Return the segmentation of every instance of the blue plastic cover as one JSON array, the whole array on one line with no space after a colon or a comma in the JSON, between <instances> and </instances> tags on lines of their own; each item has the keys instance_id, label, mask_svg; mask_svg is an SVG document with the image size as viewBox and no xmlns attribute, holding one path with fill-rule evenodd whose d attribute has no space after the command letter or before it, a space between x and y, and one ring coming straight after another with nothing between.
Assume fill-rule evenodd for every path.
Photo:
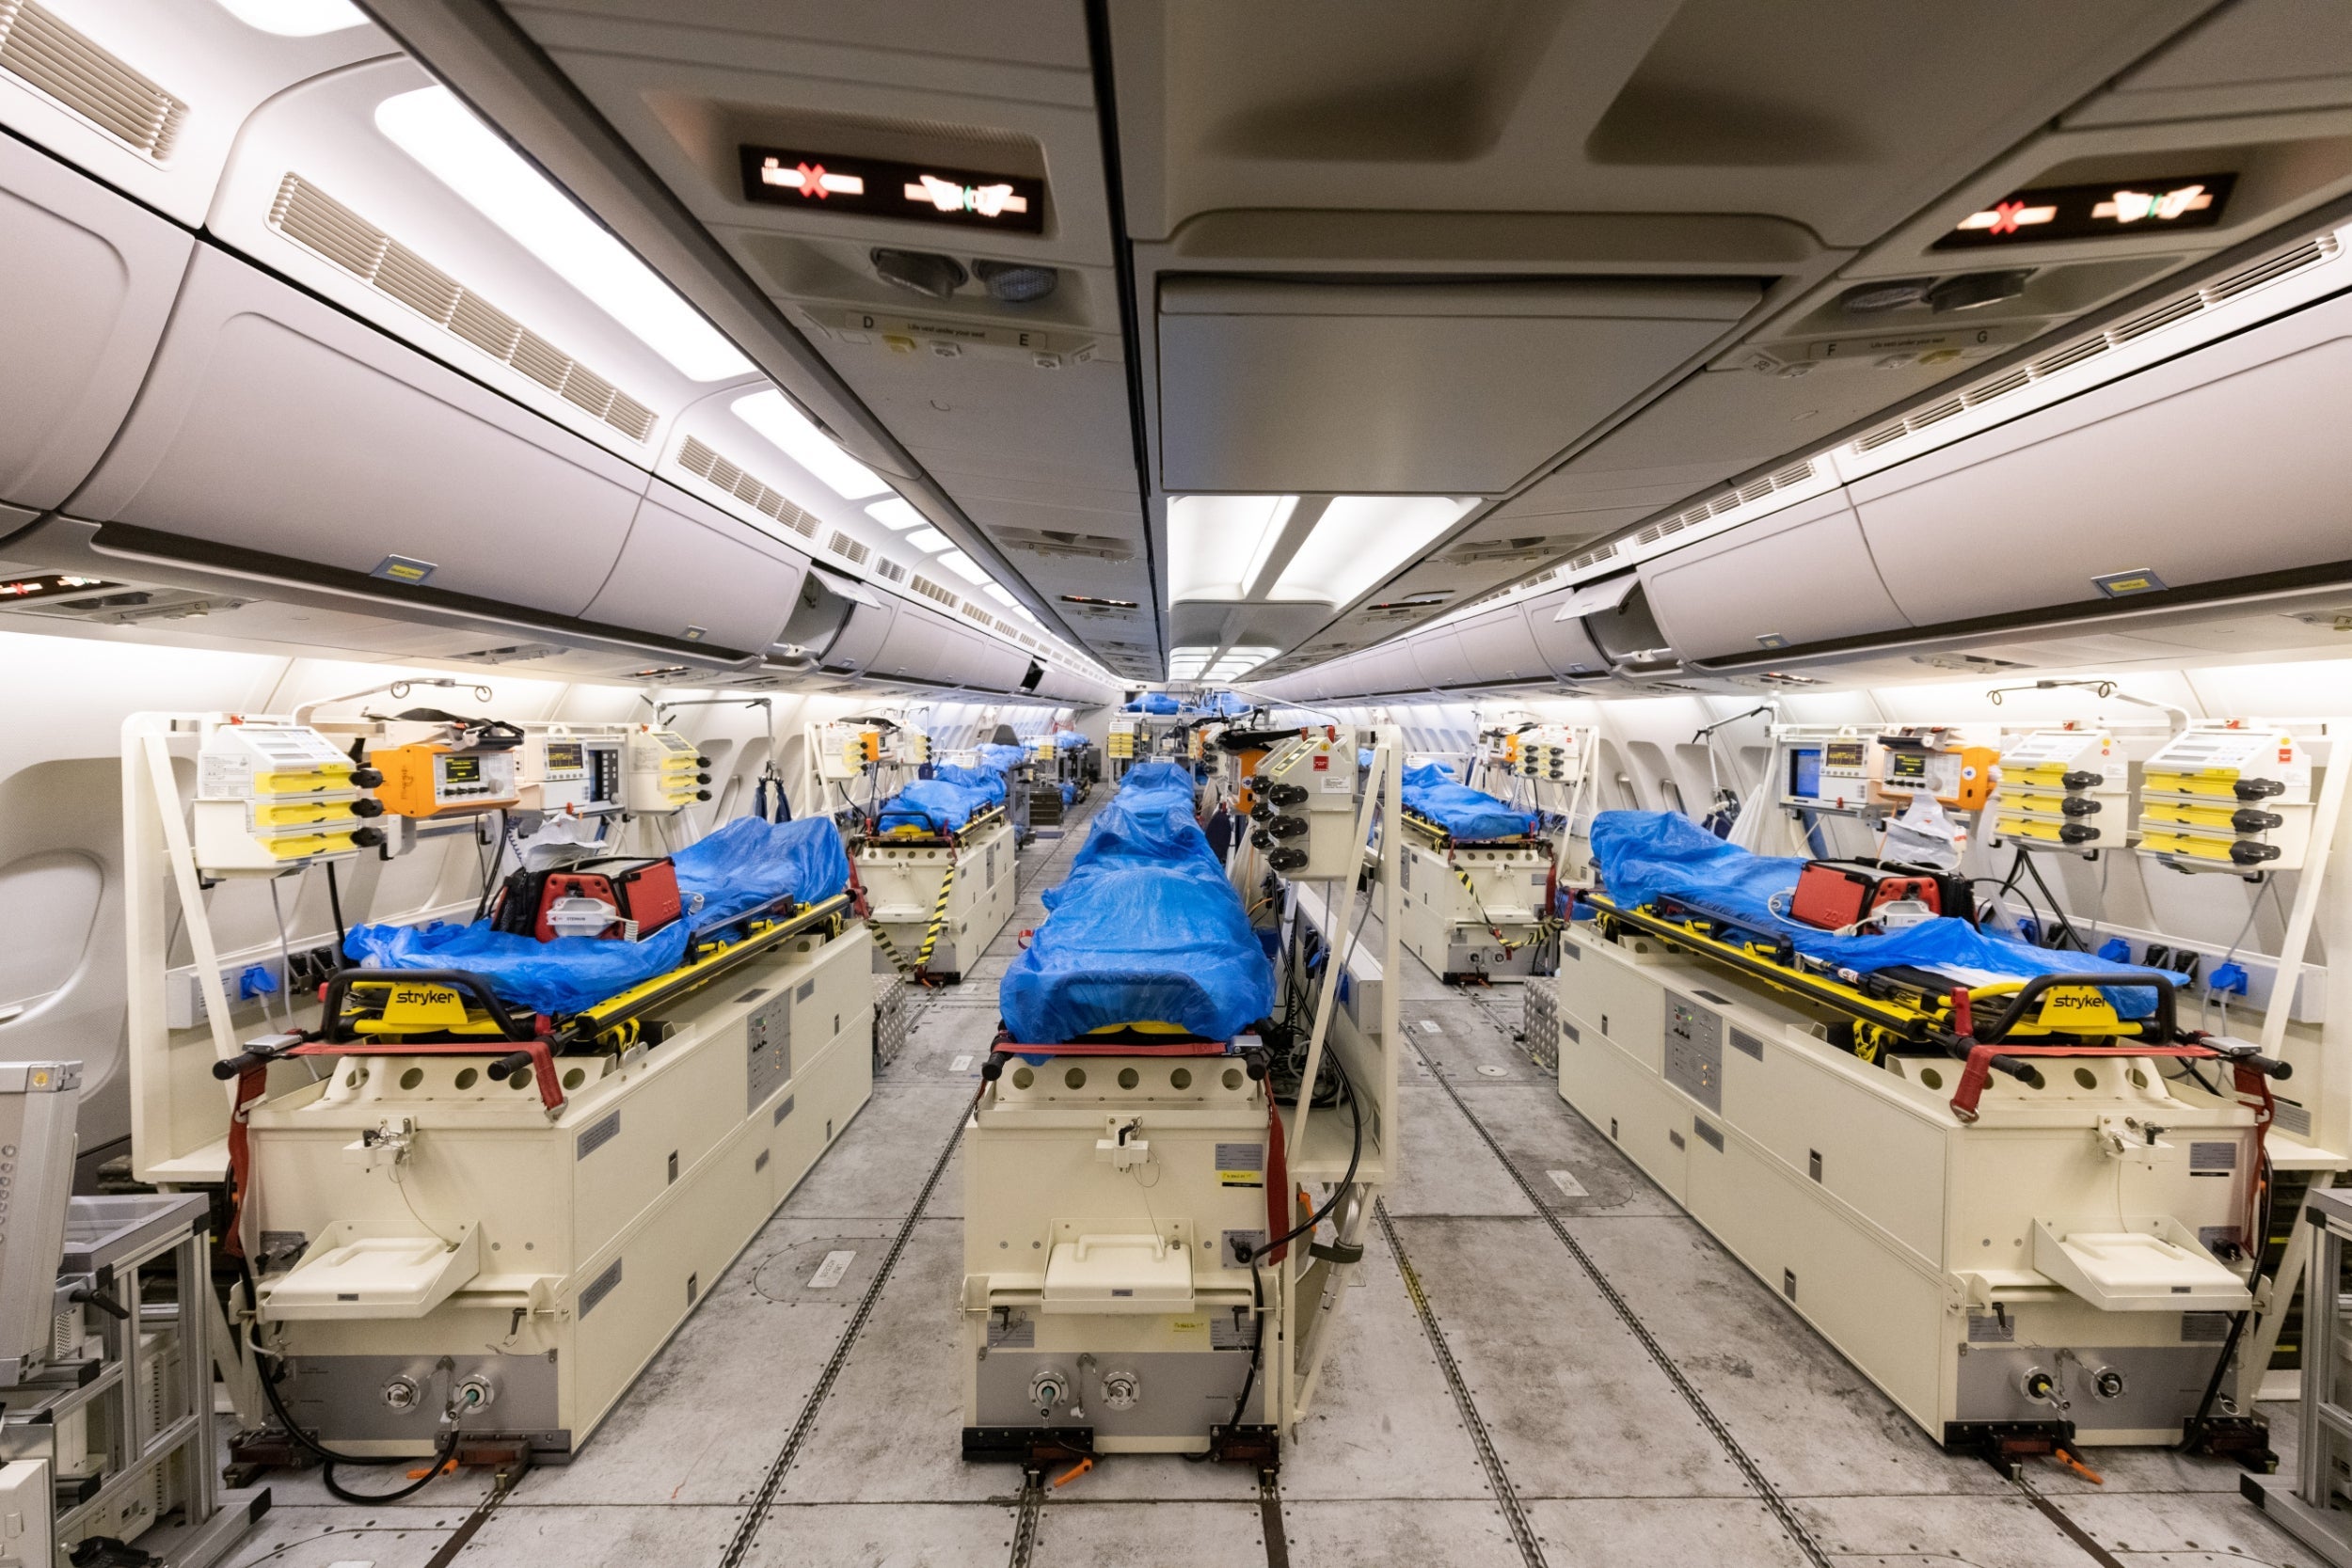
<instances>
[{"instance_id":1,"label":"blue plastic cover","mask_svg":"<svg viewBox=\"0 0 2352 1568\"><path fill-rule=\"evenodd\" d=\"M1407 810L1437 823L1456 840L1493 840L1523 836L1534 831L1534 814L1515 809L1492 796L1460 785L1443 763L1430 762L1407 768L1403 780L1403 802Z\"/></svg>"},{"instance_id":2,"label":"blue plastic cover","mask_svg":"<svg viewBox=\"0 0 2352 1568\"><path fill-rule=\"evenodd\" d=\"M1181 711L1181 705L1175 695L1163 691L1146 691L1124 705L1124 712L1158 715L1174 715Z\"/></svg>"},{"instance_id":3,"label":"blue plastic cover","mask_svg":"<svg viewBox=\"0 0 2352 1568\"><path fill-rule=\"evenodd\" d=\"M1147 763L1131 769L1117 795L1100 810L1065 881L1042 895L1049 916L1012 964L1000 987L1000 1007L1016 1041L1043 1044L1075 1039L1096 1029L1136 1022L1168 1022L1203 1038L1228 1040L1271 1011L1275 991L1272 965L1193 814L1193 780L1173 763Z\"/></svg>"},{"instance_id":4,"label":"blue plastic cover","mask_svg":"<svg viewBox=\"0 0 2352 1568\"><path fill-rule=\"evenodd\" d=\"M1030 754L1026 748L1016 745L1002 745L991 743L978 746L976 750L981 767L1000 772L1018 767L1029 760Z\"/></svg>"},{"instance_id":5,"label":"blue plastic cover","mask_svg":"<svg viewBox=\"0 0 2352 1568\"><path fill-rule=\"evenodd\" d=\"M801 903L818 903L845 890L850 865L837 828L829 818L806 818L779 824L742 816L673 856L682 896L694 912L638 942L578 936L541 942L530 936L496 931L486 920L467 925L437 922L423 927L369 925L349 931L343 951L356 963L377 969L460 969L482 974L502 1002L541 1014L578 1012L679 966L691 936L716 929L786 893Z\"/></svg>"},{"instance_id":6,"label":"blue plastic cover","mask_svg":"<svg viewBox=\"0 0 2352 1568\"><path fill-rule=\"evenodd\" d=\"M939 833L961 829L973 816L993 806L996 801L985 791L943 779L912 781L880 809L877 818L878 831L884 832L910 826Z\"/></svg>"},{"instance_id":7,"label":"blue plastic cover","mask_svg":"<svg viewBox=\"0 0 2352 1568\"><path fill-rule=\"evenodd\" d=\"M2138 966L2033 946L1995 932L1980 931L1957 918L1935 917L1896 933L1840 937L1773 912L1772 899L1791 893L1805 861L1802 858L1759 856L1717 838L1677 814L1609 810L1595 817L1592 850L1611 899L1627 909L1648 904L1663 894L1738 923L1746 930L1768 936L1787 935L1799 952L1863 974L1902 965L1927 969L1968 984L2074 972L2163 974ZM2153 1010L2153 992L2115 987L2106 993L2123 1018L2143 1018Z\"/></svg>"},{"instance_id":8,"label":"blue plastic cover","mask_svg":"<svg viewBox=\"0 0 2352 1568\"><path fill-rule=\"evenodd\" d=\"M1054 745L1057 750L1064 751L1080 749L1089 744L1088 737L1083 734L1073 731L1056 732L1054 738Z\"/></svg>"},{"instance_id":9,"label":"blue plastic cover","mask_svg":"<svg viewBox=\"0 0 2352 1568\"><path fill-rule=\"evenodd\" d=\"M977 793L989 804L1002 803L1007 797L1007 785L1003 773L989 768L944 764L933 768L933 779Z\"/></svg>"}]
</instances>

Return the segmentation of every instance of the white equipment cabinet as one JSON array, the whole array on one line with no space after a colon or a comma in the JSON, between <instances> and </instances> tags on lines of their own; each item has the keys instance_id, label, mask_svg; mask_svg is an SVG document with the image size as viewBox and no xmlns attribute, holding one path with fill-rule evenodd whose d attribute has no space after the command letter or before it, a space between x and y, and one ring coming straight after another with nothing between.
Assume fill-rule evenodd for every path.
<instances>
[{"instance_id":1,"label":"white equipment cabinet","mask_svg":"<svg viewBox=\"0 0 2352 1568\"><path fill-rule=\"evenodd\" d=\"M1309 1093L1283 1103L1254 1037L1201 1045L1207 1054L1158 1054L1089 1039L1058 1053L1046 1041L993 1054L964 1134L964 1457L1040 1465L1065 1456L1103 1452L1184 1452L1273 1468L1311 1405L1338 1310L1353 1281L1375 1194L1393 1177L1398 1151L1395 991L1381 979L1397 962L1394 909L1379 909L1384 939L1350 950L1348 996L1340 996L1338 962L1295 975L1314 1019L1296 1074L1308 1085L1335 1061L1348 1088L1343 1104L1317 1111ZM1327 830L1341 870L1327 879L1292 881L1285 903L1294 940L1341 947L1369 916L1355 878L1375 813L1398 811L1396 732L1368 732L1375 760L1359 774L1354 735L1313 733L1299 773L1344 780L1346 811L1313 812L1314 828L1275 841L1305 848ZM1295 1207L1302 1190L1330 1211L1322 1246L1311 1232L1269 1248L1304 1217ZM1394 882L1396 834L1391 832L1373 902ZM1305 815L1317 789L1275 809Z\"/></svg>"},{"instance_id":2,"label":"white equipment cabinet","mask_svg":"<svg viewBox=\"0 0 2352 1568\"><path fill-rule=\"evenodd\" d=\"M1630 933L1613 942L1579 925L1566 935L1556 990L1561 1095L1914 1418L1945 1444L1981 1451L2008 1423L2071 1422L2074 1440L2087 1444L2177 1444L2216 1367L2233 1313L2251 1306L2243 1255L2258 1146L2251 1109L2192 1090L2173 1093L2153 1058L2043 1059L2039 1088L1994 1073L1972 1125L1948 1109L1963 1064L1945 1057L1898 1056L1875 1067L1819 1037L1820 1022L1793 1001Z\"/></svg>"},{"instance_id":3,"label":"white equipment cabinet","mask_svg":"<svg viewBox=\"0 0 2352 1568\"><path fill-rule=\"evenodd\" d=\"M936 982L954 983L989 947L1010 916L1016 883L1016 847L1014 824L1000 815L977 835L946 843L929 836L901 843L886 835L858 840L851 852L859 881L866 893L869 922L882 938L874 944L875 972L912 971Z\"/></svg>"},{"instance_id":4,"label":"white equipment cabinet","mask_svg":"<svg viewBox=\"0 0 2352 1568\"><path fill-rule=\"evenodd\" d=\"M338 1059L326 1080L284 1091L249 1113L254 1183L246 1210L246 1243L259 1272L258 1312L264 1338L292 1359L281 1391L294 1418L331 1445L364 1453L430 1452L449 1384L480 1375L492 1389L486 1407L462 1423L467 1437L523 1439L546 1458L575 1450L868 1098L872 1085L870 938L855 927L834 939L814 928L691 996L626 1053L555 1059L566 1101L551 1118L526 1070L494 1082L478 1056L396 1055Z\"/></svg>"},{"instance_id":5,"label":"white equipment cabinet","mask_svg":"<svg viewBox=\"0 0 2352 1568\"><path fill-rule=\"evenodd\" d=\"M1441 979L1523 980L1533 973L1544 932L1545 905L1552 867L1551 847L1548 841L1531 839L1524 844L1441 847L1410 837L1401 847L1402 934L1405 947Z\"/></svg>"}]
</instances>

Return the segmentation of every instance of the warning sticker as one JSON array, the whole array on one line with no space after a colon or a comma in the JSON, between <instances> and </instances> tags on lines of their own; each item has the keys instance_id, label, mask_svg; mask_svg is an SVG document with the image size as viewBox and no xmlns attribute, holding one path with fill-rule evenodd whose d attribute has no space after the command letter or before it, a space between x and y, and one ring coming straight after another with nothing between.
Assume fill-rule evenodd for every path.
<instances>
[{"instance_id":1,"label":"warning sticker","mask_svg":"<svg viewBox=\"0 0 2352 1568\"><path fill-rule=\"evenodd\" d=\"M1972 1312L1968 1319L1968 1340L1972 1343L2005 1343L2015 1339L2015 1322L2003 1314L1999 1315Z\"/></svg>"},{"instance_id":2,"label":"warning sticker","mask_svg":"<svg viewBox=\"0 0 2352 1568\"><path fill-rule=\"evenodd\" d=\"M1238 1350L1250 1348L1256 1344L1256 1317L1245 1309L1237 1308L1211 1317L1209 1326L1212 1350Z\"/></svg>"},{"instance_id":3,"label":"warning sticker","mask_svg":"<svg viewBox=\"0 0 2352 1568\"><path fill-rule=\"evenodd\" d=\"M1169 1320L1170 1329L1174 1334L1195 1338L1207 1336L1210 1331L1210 1319L1203 1317L1180 1317Z\"/></svg>"},{"instance_id":4,"label":"warning sticker","mask_svg":"<svg viewBox=\"0 0 2352 1568\"><path fill-rule=\"evenodd\" d=\"M1218 1143L1215 1147L1215 1162L1220 1184L1229 1187L1263 1188L1263 1184L1264 1152L1262 1143Z\"/></svg>"},{"instance_id":5,"label":"warning sticker","mask_svg":"<svg viewBox=\"0 0 2352 1568\"><path fill-rule=\"evenodd\" d=\"M199 755L198 798L203 800L244 800L251 795L254 759L246 754L206 752Z\"/></svg>"},{"instance_id":6,"label":"warning sticker","mask_svg":"<svg viewBox=\"0 0 2352 1568\"><path fill-rule=\"evenodd\" d=\"M1034 1349L1036 1341L1036 1325L1034 1320L1025 1316L1009 1318L992 1315L987 1331L987 1343L989 1349Z\"/></svg>"}]
</instances>

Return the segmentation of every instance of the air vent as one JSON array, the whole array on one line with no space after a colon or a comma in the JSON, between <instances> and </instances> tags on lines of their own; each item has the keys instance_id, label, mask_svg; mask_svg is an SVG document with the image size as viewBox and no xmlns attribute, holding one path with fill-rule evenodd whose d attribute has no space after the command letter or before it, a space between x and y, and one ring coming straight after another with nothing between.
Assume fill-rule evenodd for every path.
<instances>
[{"instance_id":1,"label":"air vent","mask_svg":"<svg viewBox=\"0 0 2352 1568\"><path fill-rule=\"evenodd\" d=\"M533 660L557 655L565 651L561 647L550 643L532 642L515 644L442 656L457 661L492 666Z\"/></svg>"},{"instance_id":2,"label":"air vent","mask_svg":"<svg viewBox=\"0 0 2352 1568\"><path fill-rule=\"evenodd\" d=\"M269 221L281 234L355 276L385 294L642 444L651 435L657 420L654 412L485 301L296 174L287 174L273 202Z\"/></svg>"},{"instance_id":3,"label":"air vent","mask_svg":"<svg viewBox=\"0 0 2352 1568\"><path fill-rule=\"evenodd\" d=\"M2242 293L2336 257L2342 246L2332 234L2319 237L2218 279L2103 331L2054 350L2024 366L1965 389L1957 400L1948 399L1867 433L1854 443L1857 451L1868 452L1966 408L1976 408L2075 366L2144 335L2191 318Z\"/></svg>"},{"instance_id":4,"label":"air vent","mask_svg":"<svg viewBox=\"0 0 2352 1568\"><path fill-rule=\"evenodd\" d=\"M920 575L913 575L910 586L917 593L951 609L958 607L961 602L957 594Z\"/></svg>"},{"instance_id":5,"label":"air vent","mask_svg":"<svg viewBox=\"0 0 2352 1568\"><path fill-rule=\"evenodd\" d=\"M874 559L872 565L878 575L893 582L904 583L908 577L908 567L886 557Z\"/></svg>"},{"instance_id":6,"label":"air vent","mask_svg":"<svg viewBox=\"0 0 2352 1568\"><path fill-rule=\"evenodd\" d=\"M996 623L993 616L974 602L966 601L961 606L961 612L968 618L984 626L993 628Z\"/></svg>"},{"instance_id":7,"label":"air vent","mask_svg":"<svg viewBox=\"0 0 2352 1568\"><path fill-rule=\"evenodd\" d=\"M1134 560L1136 546L1115 537L1062 531L1008 527L991 530L993 536L1001 544L1041 555L1097 559L1118 563Z\"/></svg>"},{"instance_id":8,"label":"air vent","mask_svg":"<svg viewBox=\"0 0 2352 1568\"><path fill-rule=\"evenodd\" d=\"M210 595L195 591L167 588L143 589L116 586L106 593L68 598L52 598L8 607L19 613L67 618L104 625L133 625L148 621L185 618L240 609L246 601Z\"/></svg>"},{"instance_id":9,"label":"air vent","mask_svg":"<svg viewBox=\"0 0 2352 1568\"><path fill-rule=\"evenodd\" d=\"M677 456L680 466L806 537L815 540L819 528L817 519L762 482L723 457L698 438L689 436Z\"/></svg>"},{"instance_id":10,"label":"air vent","mask_svg":"<svg viewBox=\"0 0 2352 1568\"><path fill-rule=\"evenodd\" d=\"M872 554L870 546L837 529L832 534L827 546L830 551L861 565L867 563Z\"/></svg>"},{"instance_id":11,"label":"air vent","mask_svg":"<svg viewBox=\"0 0 2352 1568\"><path fill-rule=\"evenodd\" d=\"M160 164L167 160L187 111L187 105L30 0L0 0L0 67L135 151Z\"/></svg>"}]
</instances>

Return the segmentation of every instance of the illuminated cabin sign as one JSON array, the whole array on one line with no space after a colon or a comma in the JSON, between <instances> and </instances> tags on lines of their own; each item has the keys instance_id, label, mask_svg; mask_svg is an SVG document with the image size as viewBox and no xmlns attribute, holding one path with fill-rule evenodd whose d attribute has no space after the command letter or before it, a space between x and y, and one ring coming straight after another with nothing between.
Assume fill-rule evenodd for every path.
<instances>
[{"instance_id":1,"label":"illuminated cabin sign","mask_svg":"<svg viewBox=\"0 0 2352 1568\"><path fill-rule=\"evenodd\" d=\"M2018 191L1990 207L1967 215L1932 247L1943 250L2109 237L2156 230L2212 228L2220 222L2235 176L2224 173L2144 181L2126 181Z\"/></svg>"},{"instance_id":2,"label":"illuminated cabin sign","mask_svg":"<svg viewBox=\"0 0 2352 1568\"><path fill-rule=\"evenodd\" d=\"M744 197L751 201L840 214L939 223L1033 233L1043 232L1045 186L1041 179L744 144L740 150Z\"/></svg>"}]
</instances>

